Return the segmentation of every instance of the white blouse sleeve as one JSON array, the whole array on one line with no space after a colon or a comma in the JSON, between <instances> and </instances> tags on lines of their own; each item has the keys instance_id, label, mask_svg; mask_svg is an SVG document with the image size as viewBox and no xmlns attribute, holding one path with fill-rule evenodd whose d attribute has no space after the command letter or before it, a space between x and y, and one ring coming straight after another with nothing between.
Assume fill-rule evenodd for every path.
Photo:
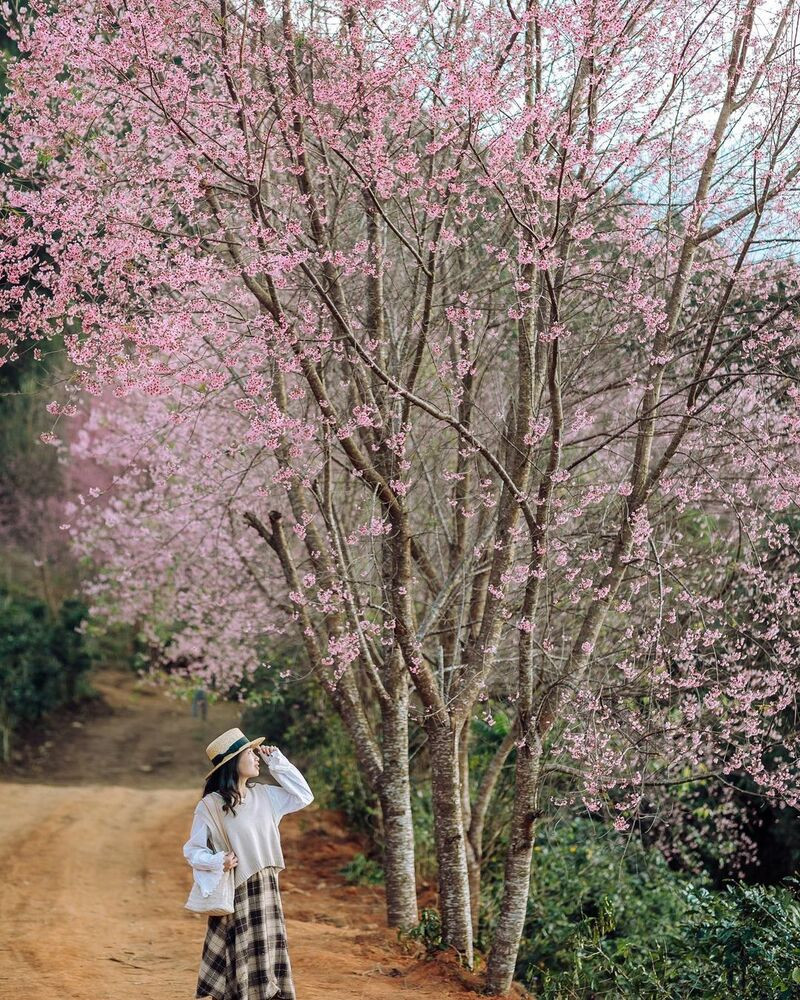
<instances>
[{"instance_id":1,"label":"white blouse sleeve","mask_svg":"<svg viewBox=\"0 0 800 1000\"><path fill-rule=\"evenodd\" d=\"M307 782L301 773L283 754L280 750L275 750L266 759L270 772L280 784L278 786L270 785L265 785L269 797L278 823L283 815L303 808L313 802L314 796Z\"/></svg>"},{"instance_id":2,"label":"white blouse sleeve","mask_svg":"<svg viewBox=\"0 0 800 1000\"><path fill-rule=\"evenodd\" d=\"M188 863L193 869L194 878L201 890L203 896L208 896L217 886L223 873L224 851L216 852L211 851L207 845L209 830L204 808L201 801L195 810L190 836L189 840L183 845L183 854Z\"/></svg>"}]
</instances>

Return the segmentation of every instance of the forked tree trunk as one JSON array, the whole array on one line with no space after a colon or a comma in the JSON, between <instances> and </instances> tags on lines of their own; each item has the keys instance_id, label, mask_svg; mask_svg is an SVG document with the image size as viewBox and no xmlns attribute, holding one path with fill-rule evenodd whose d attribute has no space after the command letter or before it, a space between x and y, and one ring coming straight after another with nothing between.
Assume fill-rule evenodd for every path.
<instances>
[{"instance_id":1,"label":"forked tree trunk","mask_svg":"<svg viewBox=\"0 0 800 1000\"><path fill-rule=\"evenodd\" d=\"M458 952L469 968L473 966L473 942L470 906L470 892L459 783L457 748L457 734L447 725L431 719L426 725L431 768L435 847L437 856L439 903L444 943Z\"/></svg>"}]
</instances>

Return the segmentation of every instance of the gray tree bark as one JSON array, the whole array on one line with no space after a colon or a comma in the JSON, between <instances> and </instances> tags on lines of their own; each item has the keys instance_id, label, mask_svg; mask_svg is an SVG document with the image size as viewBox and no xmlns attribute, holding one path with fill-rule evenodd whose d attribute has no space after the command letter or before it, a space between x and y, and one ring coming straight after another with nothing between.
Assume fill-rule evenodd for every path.
<instances>
[{"instance_id":1,"label":"gray tree bark","mask_svg":"<svg viewBox=\"0 0 800 1000\"><path fill-rule=\"evenodd\" d=\"M470 968L474 961L469 879L459 783L457 746L458 736L449 725L430 719L426 726L431 767L434 831L438 870L439 903L442 925L442 934L445 944L455 949Z\"/></svg>"},{"instance_id":2,"label":"gray tree bark","mask_svg":"<svg viewBox=\"0 0 800 1000\"><path fill-rule=\"evenodd\" d=\"M530 884L530 875L535 822L539 814L539 781L541 749L538 743L532 746L527 743L517 749L515 775L515 795L509 843L504 870L504 891L501 911L488 962L485 989L486 994L505 994L511 985L526 915Z\"/></svg>"},{"instance_id":3,"label":"gray tree bark","mask_svg":"<svg viewBox=\"0 0 800 1000\"><path fill-rule=\"evenodd\" d=\"M418 921L415 874L415 850L410 795L408 740L408 693L404 683L402 693L391 707L384 708L382 715L382 748L383 770L379 793L384 831L384 870L388 926L406 930L416 925Z\"/></svg>"}]
</instances>

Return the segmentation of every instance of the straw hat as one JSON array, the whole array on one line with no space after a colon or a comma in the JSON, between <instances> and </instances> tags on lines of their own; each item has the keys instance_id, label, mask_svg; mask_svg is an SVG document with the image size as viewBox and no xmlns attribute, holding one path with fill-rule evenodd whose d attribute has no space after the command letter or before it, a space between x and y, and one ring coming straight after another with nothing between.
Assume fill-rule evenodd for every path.
<instances>
[{"instance_id":1,"label":"straw hat","mask_svg":"<svg viewBox=\"0 0 800 1000\"><path fill-rule=\"evenodd\" d=\"M206 754L213 765L212 770L205 775L205 781L216 770L227 761L249 747L258 746L264 742L265 736L250 741L239 728L232 728L224 733L209 744L206 749Z\"/></svg>"}]
</instances>

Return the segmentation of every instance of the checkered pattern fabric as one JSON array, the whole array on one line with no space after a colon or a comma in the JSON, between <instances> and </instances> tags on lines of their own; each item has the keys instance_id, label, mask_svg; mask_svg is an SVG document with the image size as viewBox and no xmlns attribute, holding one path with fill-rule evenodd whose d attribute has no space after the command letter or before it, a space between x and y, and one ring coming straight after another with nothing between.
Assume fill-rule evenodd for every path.
<instances>
[{"instance_id":1,"label":"checkered pattern fabric","mask_svg":"<svg viewBox=\"0 0 800 1000\"><path fill-rule=\"evenodd\" d=\"M288 953L285 925L279 890L277 867L266 867L255 873L234 891L234 914L209 917L207 931L203 949L196 993L196 997L223 1000L296 1000Z\"/></svg>"}]
</instances>

